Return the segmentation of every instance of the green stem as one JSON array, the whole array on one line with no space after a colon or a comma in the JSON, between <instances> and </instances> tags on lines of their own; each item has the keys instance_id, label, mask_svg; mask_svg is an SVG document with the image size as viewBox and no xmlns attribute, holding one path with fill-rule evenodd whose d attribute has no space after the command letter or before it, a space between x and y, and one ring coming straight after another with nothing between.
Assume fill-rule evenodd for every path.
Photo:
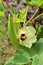
<instances>
[{"instance_id":1,"label":"green stem","mask_svg":"<svg viewBox=\"0 0 43 65\"><path fill-rule=\"evenodd\" d=\"M2 3L3 7L4 8L8 10L12 15L13 16L14 15L11 10L7 7L8 6Z\"/></svg>"},{"instance_id":2,"label":"green stem","mask_svg":"<svg viewBox=\"0 0 43 65\"><path fill-rule=\"evenodd\" d=\"M29 22L30 24L30 22L35 16L39 10L39 8L37 8L35 12L26 24L26 26Z\"/></svg>"},{"instance_id":3,"label":"green stem","mask_svg":"<svg viewBox=\"0 0 43 65\"><path fill-rule=\"evenodd\" d=\"M32 22L43 15L43 13L42 13L33 19L32 18Z\"/></svg>"},{"instance_id":4,"label":"green stem","mask_svg":"<svg viewBox=\"0 0 43 65\"><path fill-rule=\"evenodd\" d=\"M26 9L26 13L24 25L23 27L25 27L26 22L26 18L29 7L27 5Z\"/></svg>"},{"instance_id":5,"label":"green stem","mask_svg":"<svg viewBox=\"0 0 43 65\"><path fill-rule=\"evenodd\" d=\"M8 7L8 11L12 14L12 17L14 15L10 9Z\"/></svg>"}]
</instances>

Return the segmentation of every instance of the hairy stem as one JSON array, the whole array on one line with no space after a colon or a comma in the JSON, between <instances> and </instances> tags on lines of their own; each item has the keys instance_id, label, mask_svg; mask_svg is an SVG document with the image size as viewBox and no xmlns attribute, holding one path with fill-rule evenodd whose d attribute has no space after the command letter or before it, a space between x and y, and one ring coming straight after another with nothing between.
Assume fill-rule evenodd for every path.
<instances>
[{"instance_id":1,"label":"hairy stem","mask_svg":"<svg viewBox=\"0 0 43 65\"><path fill-rule=\"evenodd\" d=\"M35 16L39 10L39 8L37 8L35 12L26 24L27 25Z\"/></svg>"},{"instance_id":2,"label":"hairy stem","mask_svg":"<svg viewBox=\"0 0 43 65\"><path fill-rule=\"evenodd\" d=\"M8 10L9 12L9 14L10 12L13 17L13 14L11 10L6 6L8 5L6 5L3 3L2 2L3 8L4 8Z\"/></svg>"},{"instance_id":3,"label":"hairy stem","mask_svg":"<svg viewBox=\"0 0 43 65\"><path fill-rule=\"evenodd\" d=\"M32 22L38 18L42 16L43 16L43 13L42 13L36 17L33 19L32 18Z\"/></svg>"}]
</instances>

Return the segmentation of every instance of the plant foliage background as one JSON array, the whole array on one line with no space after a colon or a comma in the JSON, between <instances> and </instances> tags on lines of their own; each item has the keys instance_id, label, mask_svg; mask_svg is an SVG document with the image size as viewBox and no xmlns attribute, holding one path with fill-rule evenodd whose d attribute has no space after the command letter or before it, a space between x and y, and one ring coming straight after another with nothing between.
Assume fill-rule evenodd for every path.
<instances>
[{"instance_id":1,"label":"plant foliage background","mask_svg":"<svg viewBox=\"0 0 43 65\"><path fill-rule=\"evenodd\" d=\"M3 60L5 57L6 59L3 61L5 62L4 65L43 65L43 0L11 0L13 1L5 0L0 0L0 50L2 54L1 53L2 56L0 56L1 60L3 56ZM27 36L22 38L24 39L23 40L20 38L21 34L25 34ZM0 61L0 65L3 65L3 63L4 62ZM10 59L7 61L6 62L7 58L7 57L12 57L7 59ZM28 38L24 41L22 41L26 38ZM2 44L3 42L4 44L5 45ZM10 51L11 48L12 51ZM16 53L15 51L16 48ZM3 52L4 50L4 54Z\"/></svg>"}]
</instances>

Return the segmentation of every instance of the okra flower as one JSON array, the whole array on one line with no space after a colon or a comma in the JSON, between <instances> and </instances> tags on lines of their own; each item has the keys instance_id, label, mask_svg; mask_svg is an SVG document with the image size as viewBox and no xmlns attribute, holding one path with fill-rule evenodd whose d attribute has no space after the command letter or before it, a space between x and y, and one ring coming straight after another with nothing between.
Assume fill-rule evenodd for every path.
<instances>
[{"instance_id":1,"label":"okra flower","mask_svg":"<svg viewBox=\"0 0 43 65\"><path fill-rule=\"evenodd\" d=\"M24 27L20 29L19 30L19 37L18 37L19 39L19 43L23 46L30 48L31 48L32 44L36 42L37 39L35 33L36 35L36 30L31 26L27 27Z\"/></svg>"}]
</instances>

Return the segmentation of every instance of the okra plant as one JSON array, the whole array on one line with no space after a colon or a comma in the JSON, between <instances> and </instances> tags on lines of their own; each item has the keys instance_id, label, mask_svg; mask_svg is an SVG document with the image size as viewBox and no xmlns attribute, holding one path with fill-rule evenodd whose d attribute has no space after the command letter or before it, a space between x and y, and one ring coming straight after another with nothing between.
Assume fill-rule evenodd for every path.
<instances>
[{"instance_id":1,"label":"okra plant","mask_svg":"<svg viewBox=\"0 0 43 65\"><path fill-rule=\"evenodd\" d=\"M5 16L7 21L8 21L8 35L13 45L16 50L16 54L10 58L9 59L5 64L6 65L43 65L43 22L41 25L39 21L36 20L42 18L43 20L43 13L42 11L39 15L39 11L41 7L43 11L43 0L16 0L12 1L8 0L2 0L4 1L0 1L1 4L2 2L2 7L4 8L3 11L0 11L0 16L3 16L1 17ZM29 13L33 7L34 12L31 17L28 16L29 19L27 20L28 11ZM5 13L5 10L7 10L7 13Z\"/></svg>"}]
</instances>

